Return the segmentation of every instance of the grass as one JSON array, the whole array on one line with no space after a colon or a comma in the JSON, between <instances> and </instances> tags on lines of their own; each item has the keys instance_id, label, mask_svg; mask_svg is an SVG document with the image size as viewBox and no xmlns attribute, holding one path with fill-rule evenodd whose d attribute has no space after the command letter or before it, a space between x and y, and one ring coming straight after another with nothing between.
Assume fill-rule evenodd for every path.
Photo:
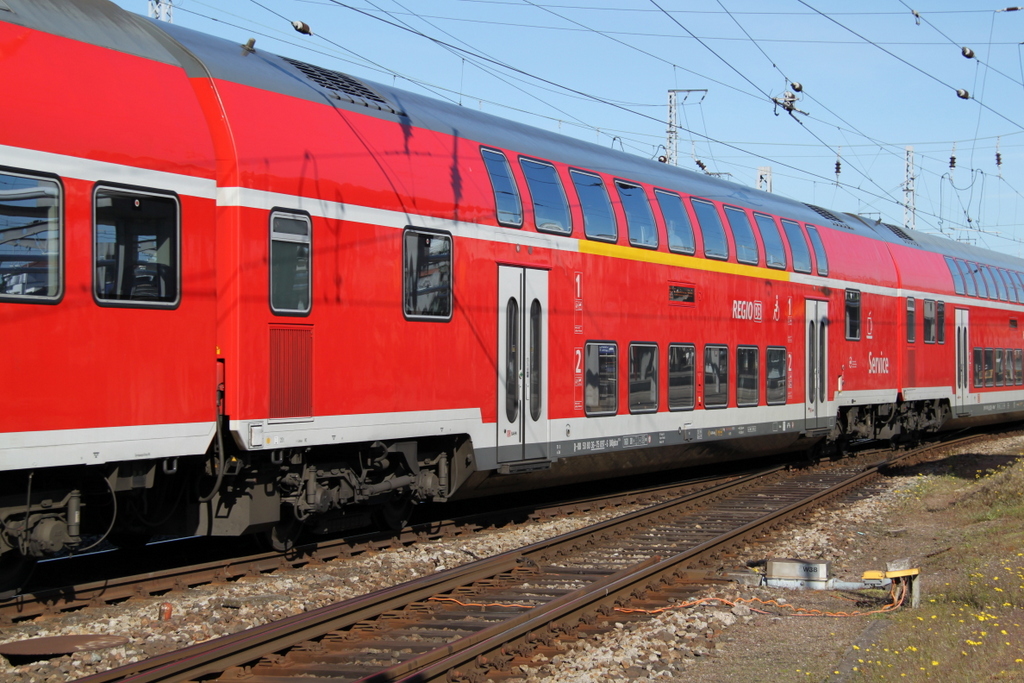
<instances>
[{"instance_id":1,"label":"grass","mask_svg":"<svg viewBox=\"0 0 1024 683\"><path fill-rule=\"evenodd\" d=\"M925 597L919 610L906 609L884 617L893 623L872 644L858 649L854 680L913 681L1024 681L1024 524L1024 459L999 468L976 471L973 479L952 473L921 478L912 492L915 503L942 515L935 520L943 543L950 543L950 549L922 562ZM944 505L929 506L929 501L944 501Z\"/></svg>"}]
</instances>

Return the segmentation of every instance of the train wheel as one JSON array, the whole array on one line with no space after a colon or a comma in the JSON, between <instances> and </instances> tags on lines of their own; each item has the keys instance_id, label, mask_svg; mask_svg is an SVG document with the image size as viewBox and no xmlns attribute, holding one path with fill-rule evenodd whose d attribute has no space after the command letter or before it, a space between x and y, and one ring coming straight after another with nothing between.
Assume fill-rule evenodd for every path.
<instances>
[{"instance_id":1,"label":"train wheel","mask_svg":"<svg viewBox=\"0 0 1024 683\"><path fill-rule=\"evenodd\" d=\"M303 530L303 524L292 515L289 510L287 515L282 515L282 519L269 529L261 533L258 538L259 544L267 551L285 552L291 550L296 546Z\"/></svg>"},{"instance_id":2,"label":"train wheel","mask_svg":"<svg viewBox=\"0 0 1024 683\"><path fill-rule=\"evenodd\" d=\"M7 599L16 595L28 580L34 569L36 562L36 558L27 557L16 551L10 551L0 556L0 599Z\"/></svg>"},{"instance_id":3,"label":"train wheel","mask_svg":"<svg viewBox=\"0 0 1024 683\"><path fill-rule=\"evenodd\" d=\"M375 527L381 530L394 531L400 531L408 524L414 504L411 494L406 492L392 494L386 503L374 507L371 514Z\"/></svg>"}]
</instances>

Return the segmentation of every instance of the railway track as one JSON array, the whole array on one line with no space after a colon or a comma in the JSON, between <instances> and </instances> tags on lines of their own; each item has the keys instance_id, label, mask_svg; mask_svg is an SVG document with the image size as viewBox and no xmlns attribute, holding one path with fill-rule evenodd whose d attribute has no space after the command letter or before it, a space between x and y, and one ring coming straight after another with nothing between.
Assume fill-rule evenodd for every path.
<instances>
[{"instance_id":1,"label":"railway track","mask_svg":"<svg viewBox=\"0 0 1024 683\"><path fill-rule=\"evenodd\" d=\"M796 472L780 469L735 480L616 518L598 525L391 588L83 679L89 683L212 680L276 683L306 677L327 677L337 681L468 681L514 677L518 665L527 663L537 654L554 654L556 641L606 629L608 621L623 620L614 608L653 600L663 603L679 600L703 586L723 555L828 501L842 497L876 479L882 467L926 456L922 448L866 466L851 463ZM861 460L877 457L866 453Z\"/></svg>"},{"instance_id":2,"label":"railway track","mask_svg":"<svg viewBox=\"0 0 1024 683\"><path fill-rule=\"evenodd\" d=\"M0 625L135 599L157 597L168 593L215 583L228 583L273 572L352 557L368 552L408 546L426 541L469 535L488 527L553 519L630 506L652 504L713 485L729 477L708 477L602 496L494 511L413 525L399 533L371 533L301 545L288 552L269 552L119 576L113 575L99 580L67 585L56 584L0 601ZM58 560L65 567L56 575L73 576L79 575L75 562L83 557Z\"/></svg>"}]
</instances>

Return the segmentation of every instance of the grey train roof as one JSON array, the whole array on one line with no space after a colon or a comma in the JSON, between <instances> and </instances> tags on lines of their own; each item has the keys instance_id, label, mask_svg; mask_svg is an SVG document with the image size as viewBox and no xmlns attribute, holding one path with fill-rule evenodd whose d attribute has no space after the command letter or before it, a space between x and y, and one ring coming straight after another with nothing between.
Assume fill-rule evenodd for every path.
<instances>
[{"instance_id":1,"label":"grey train roof","mask_svg":"<svg viewBox=\"0 0 1024 683\"><path fill-rule=\"evenodd\" d=\"M1024 260L918 231L910 231L850 214L841 214L756 189L640 157L389 86L368 81L257 49L249 53L236 42L128 13L107 0L0 0L0 19L150 59L182 66L191 77L208 76L380 117L494 146L607 174L816 224L846 230L878 240L1024 271Z\"/></svg>"}]
</instances>

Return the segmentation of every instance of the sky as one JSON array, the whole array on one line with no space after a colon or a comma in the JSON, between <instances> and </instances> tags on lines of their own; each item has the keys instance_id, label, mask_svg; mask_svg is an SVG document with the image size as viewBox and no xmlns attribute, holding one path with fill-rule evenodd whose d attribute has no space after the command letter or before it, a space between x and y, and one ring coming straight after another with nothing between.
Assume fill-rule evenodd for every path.
<instances>
[{"instance_id":1,"label":"sky","mask_svg":"<svg viewBox=\"0 0 1024 683\"><path fill-rule=\"evenodd\" d=\"M173 0L173 23L243 43L253 37L261 49L449 101L649 158L667 154L669 90L677 90L677 160L681 167L715 174L756 188L761 167L771 167L772 191L794 199L906 226L907 146L913 146L913 228L1024 257L1024 9L986 1L865 0L855 3L826 0L343 0ZM115 0L125 9L146 15L149 0ZM289 23L307 23L313 35L300 34ZM787 91L798 97L788 109L782 105Z\"/></svg>"}]
</instances>

